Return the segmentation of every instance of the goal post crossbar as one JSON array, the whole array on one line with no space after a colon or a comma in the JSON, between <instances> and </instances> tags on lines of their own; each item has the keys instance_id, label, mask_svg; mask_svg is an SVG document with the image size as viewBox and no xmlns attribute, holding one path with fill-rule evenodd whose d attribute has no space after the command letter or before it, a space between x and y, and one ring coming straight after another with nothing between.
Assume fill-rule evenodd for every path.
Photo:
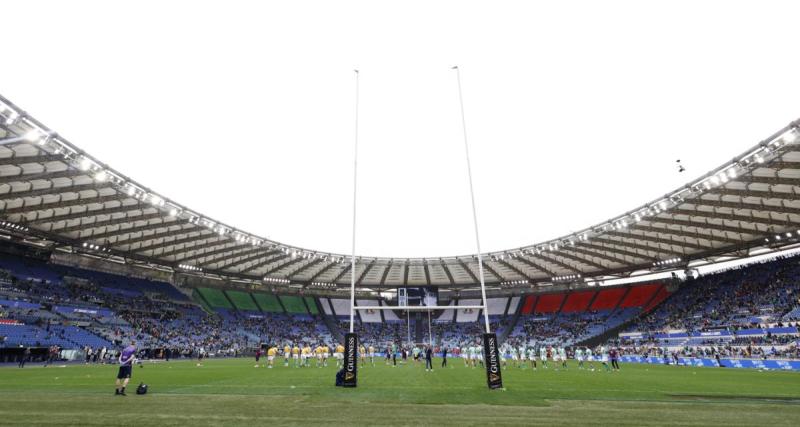
<instances>
[{"instance_id":1,"label":"goal post crossbar","mask_svg":"<svg viewBox=\"0 0 800 427\"><path fill-rule=\"evenodd\" d=\"M440 306L435 306L355 306L350 308L353 310L392 310L415 311L442 310L474 309L486 309L486 307L482 305L473 305L451 306Z\"/></svg>"}]
</instances>

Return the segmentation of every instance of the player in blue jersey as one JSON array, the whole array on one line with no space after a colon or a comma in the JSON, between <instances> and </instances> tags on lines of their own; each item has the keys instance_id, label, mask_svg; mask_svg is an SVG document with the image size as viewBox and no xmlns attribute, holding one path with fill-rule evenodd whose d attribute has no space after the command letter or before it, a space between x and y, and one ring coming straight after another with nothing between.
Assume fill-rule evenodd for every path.
<instances>
[{"instance_id":1,"label":"player in blue jersey","mask_svg":"<svg viewBox=\"0 0 800 427\"><path fill-rule=\"evenodd\" d=\"M123 349L119 357L119 369L116 382L116 388L115 395L125 396L125 389L128 384L132 374L132 366L135 361L136 350L135 341L131 341L130 345Z\"/></svg>"}]
</instances>

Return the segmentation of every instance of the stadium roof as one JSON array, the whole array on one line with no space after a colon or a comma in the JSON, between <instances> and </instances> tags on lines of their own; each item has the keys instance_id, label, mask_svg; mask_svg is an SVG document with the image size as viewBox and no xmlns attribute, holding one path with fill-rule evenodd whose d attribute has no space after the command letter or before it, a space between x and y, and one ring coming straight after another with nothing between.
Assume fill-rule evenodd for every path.
<instances>
[{"instance_id":1,"label":"stadium roof","mask_svg":"<svg viewBox=\"0 0 800 427\"><path fill-rule=\"evenodd\" d=\"M351 265L347 255L323 252L269 240L219 222L150 189L89 155L0 95L0 226L8 235L61 250L172 269L177 272L312 289L328 289L349 285ZM777 250L800 242L800 122L795 121L745 152L686 185L609 220L553 240L484 254L485 279L488 286L507 288L533 288L555 284L583 284L645 272L686 268L696 262L748 256L754 251ZM441 286L466 290L478 283L478 259L476 254L435 258L392 258L359 256L356 265L357 286L362 289L394 288L400 286Z\"/></svg>"}]
</instances>

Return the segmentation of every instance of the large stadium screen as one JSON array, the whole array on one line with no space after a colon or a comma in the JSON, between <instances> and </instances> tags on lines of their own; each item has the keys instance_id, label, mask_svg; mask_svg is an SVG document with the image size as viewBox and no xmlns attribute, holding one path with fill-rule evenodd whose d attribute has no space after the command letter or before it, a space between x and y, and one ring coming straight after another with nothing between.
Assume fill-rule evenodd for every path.
<instances>
[{"instance_id":1,"label":"large stadium screen","mask_svg":"<svg viewBox=\"0 0 800 427\"><path fill-rule=\"evenodd\" d=\"M398 305L403 306L436 306L438 303L438 289L434 287L402 287L398 289Z\"/></svg>"}]
</instances>

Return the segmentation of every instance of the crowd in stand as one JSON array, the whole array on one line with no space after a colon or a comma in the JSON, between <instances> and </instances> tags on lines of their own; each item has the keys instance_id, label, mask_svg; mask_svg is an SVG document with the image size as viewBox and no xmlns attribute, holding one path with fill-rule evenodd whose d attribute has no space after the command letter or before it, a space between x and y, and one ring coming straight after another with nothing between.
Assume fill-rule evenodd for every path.
<instances>
[{"instance_id":1,"label":"crowd in stand","mask_svg":"<svg viewBox=\"0 0 800 427\"><path fill-rule=\"evenodd\" d=\"M694 330L705 330L721 326L732 329L755 327L769 319L780 320L782 316L800 304L800 267L797 256L780 258L773 261L739 267L722 272L687 280L681 289L650 314L638 320L630 329L641 331L653 331L669 329Z\"/></svg>"},{"instance_id":2,"label":"crowd in stand","mask_svg":"<svg viewBox=\"0 0 800 427\"><path fill-rule=\"evenodd\" d=\"M634 340L622 340L623 353L644 355L669 353L681 356L698 355L702 356L719 355L723 357L800 358L798 347L800 336L796 329L800 324L792 315L800 304L800 256L791 256L760 263L737 267L732 269L687 280L682 287L655 310L639 319L629 326L626 330L643 332L642 336ZM664 337L663 331L685 331L686 337L683 341ZM692 334L711 332L724 332L724 337L691 338ZM789 328L785 333L774 334L767 328ZM753 336L753 329L765 331Z\"/></svg>"},{"instance_id":3,"label":"crowd in stand","mask_svg":"<svg viewBox=\"0 0 800 427\"><path fill-rule=\"evenodd\" d=\"M89 354L101 354L103 347L107 347L105 355L135 339L140 347L154 354L191 356L202 352L236 356L263 343L330 343L349 326L341 323L333 335L320 315L294 315L279 313L255 313L221 310L213 314L207 313L188 300L183 301L155 292L144 293L115 288L115 283L102 283L84 278L64 276L57 282L45 280L18 280L11 271L0 270L0 297L41 304L41 308L3 307L0 316L42 328L36 337L43 345L51 341L78 343L75 332L95 334L100 344L76 346ZM789 316L800 306L800 271L799 256L734 269L688 280L660 306L634 321L627 329L643 333L638 339L612 343L625 354L654 355L721 355L725 357L775 357L798 358L798 333L790 333L737 336L736 332L742 329L765 327L796 327L798 322ZM522 316L515 325L510 325L511 316L492 317L491 329L500 335L506 331L508 345L528 347L547 345L574 346L629 318L625 310L609 310L601 312L562 313ZM432 337L437 348L457 348L479 340L484 330L482 322L433 322L429 331L425 321L423 342ZM410 334L406 322L357 322L354 329L362 342L381 348L395 344L408 345L409 335L417 335L415 327ZM688 331L685 341L665 341L654 337L656 331L675 329ZM727 339L691 338L691 331L731 331ZM54 306L71 306L96 309L96 312L57 313ZM64 324L78 325L72 329L64 328Z\"/></svg>"}]
</instances>

